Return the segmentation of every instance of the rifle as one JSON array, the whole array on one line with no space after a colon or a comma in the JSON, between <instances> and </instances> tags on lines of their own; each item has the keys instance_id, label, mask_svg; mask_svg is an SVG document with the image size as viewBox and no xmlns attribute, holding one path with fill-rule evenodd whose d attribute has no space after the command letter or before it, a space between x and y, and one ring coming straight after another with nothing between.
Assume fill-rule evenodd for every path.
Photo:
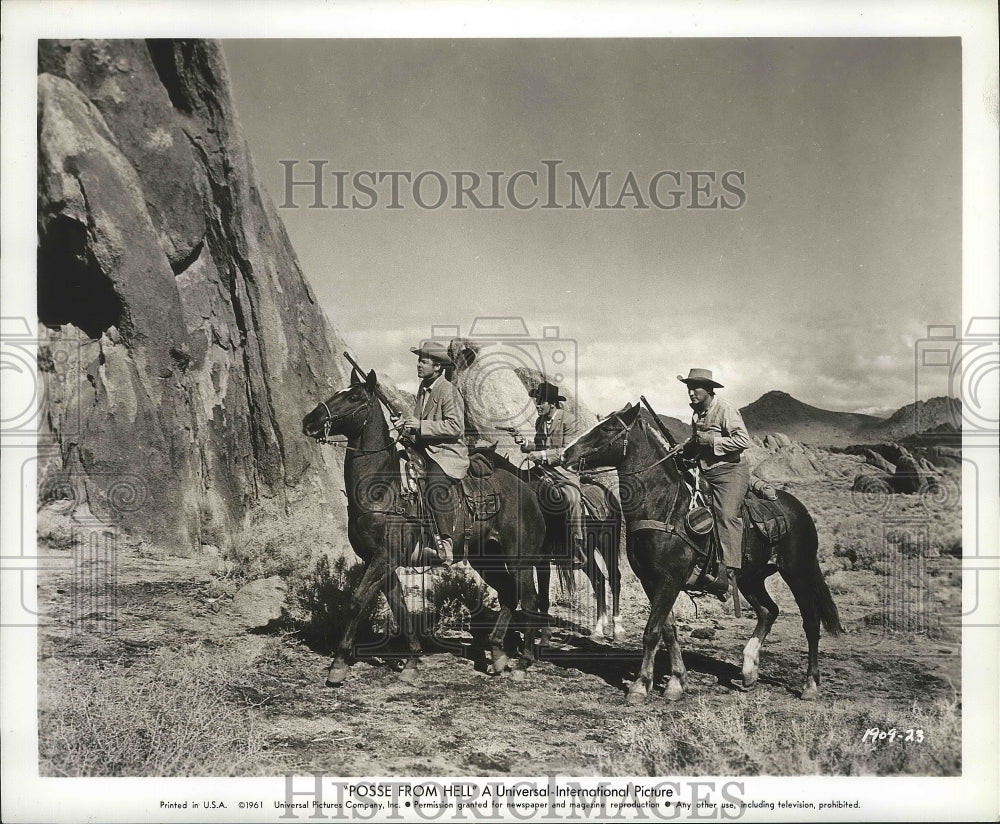
<instances>
[{"instance_id":1,"label":"rifle","mask_svg":"<svg viewBox=\"0 0 1000 824\"><path fill-rule=\"evenodd\" d=\"M660 431L665 437L668 443L671 447L676 447L677 443L665 425L653 409L644 395L640 395L640 400L646 407L651 414L655 423Z\"/></svg>"},{"instance_id":2,"label":"rifle","mask_svg":"<svg viewBox=\"0 0 1000 824\"><path fill-rule=\"evenodd\" d=\"M389 411L391 418L396 419L402 416L385 394L376 381L374 392L377 398ZM364 377L368 374L358 363L349 352L345 351L343 353L345 358L360 375Z\"/></svg>"}]
</instances>

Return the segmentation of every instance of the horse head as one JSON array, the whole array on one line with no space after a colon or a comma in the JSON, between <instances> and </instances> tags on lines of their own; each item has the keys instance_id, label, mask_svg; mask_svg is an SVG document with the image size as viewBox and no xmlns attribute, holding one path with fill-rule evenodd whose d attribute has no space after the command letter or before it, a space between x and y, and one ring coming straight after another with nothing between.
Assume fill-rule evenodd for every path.
<instances>
[{"instance_id":1,"label":"horse head","mask_svg":"<svg viewBox=\"0 0 1000 824\"><path fill-rule=\"evenodd\" d=\"M598 466L618 466L624 457L628 442L628 435L637 420L640 409L639 405L626 404L624 408L609 415L579 436L563 450L563 464L572 469L583 468L583 465Z\"/></svg>"},{"instance_id":2,"label":"horse head","mask_svg":"<svg viewBox=\"0 0 1000 824\"><path fill-rule=\"evenodd\" d=\"M337 392L327 400L319 404L303 418L302 430L304 434L322 443L332 435L344 435L350 438L359 435L363 428L372 404L375 400L375 388L377 384L377 377L374 370L362 379L358 372L354 369L350 386Z\"/></svg>"}]
</instances>

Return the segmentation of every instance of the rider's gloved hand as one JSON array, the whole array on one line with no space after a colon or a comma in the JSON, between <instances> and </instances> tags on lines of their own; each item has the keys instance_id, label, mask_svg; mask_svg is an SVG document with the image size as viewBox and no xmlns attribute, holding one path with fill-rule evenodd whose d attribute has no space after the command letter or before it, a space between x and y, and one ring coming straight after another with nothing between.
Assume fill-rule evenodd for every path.
<instances>
[{"instance_id":1,"label":"rider's gloved hand","mask_svg":"<svg viewBox=\"0 0 1000 824\"><path fill-rule=\"evenodd\" d=\"M684 444L682 450L681 455L684 460L692 461L697 459L700 450L697 442L695 439L691 439Z\"/></svg>"},{"instance_id":2,"label":"rider's gloved hand","mask_svg":"<svg viewBox=\"0 0 1000 824\"><path fill-rule=\"evenodd\" d=\"M545 451L530 451L526 454L528 458L536 463L547 463L546 455Z\"/></svg>"}]
</instances>

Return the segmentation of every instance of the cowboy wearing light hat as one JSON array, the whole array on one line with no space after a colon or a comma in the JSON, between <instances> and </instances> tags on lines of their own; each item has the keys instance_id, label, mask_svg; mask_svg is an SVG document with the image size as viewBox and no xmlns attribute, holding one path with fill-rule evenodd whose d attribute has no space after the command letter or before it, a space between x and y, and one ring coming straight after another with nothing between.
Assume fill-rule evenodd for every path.
<instances>
[{"instance_id":1,"label":"cowboy wearing light hat","mask_svg":"<svg viewBox=\"0 0 1000 824\"><path fill-rule=\"evenodd\" d=\"M417 374L421 381L413 414L405 416L400 423L401 429L428 457L426 475L426 500L435 520L440 558L448 564L453 560L453 534L460 508L460 496L458 486L469 469L469 454L463 438L465 430L465 407L461 395L444 374L444 368L454 366L444 343L429 339L411 350L417 357Z\"/></svg>"},{"instance_id":2,"label":"cowboy wearing light hat","mask_svg":"<svg viewBox=\"0 0 1000 824\"><path fill-rule=\"evenodd\" d=\"M715 396L715 389L724 387L714 379L711 370L694 368L690 370L687 377L677 376L678 380L686 384L692 411L692 436L685 448L685 456L697 461L701 474L710 486L723 558L718 579L708 588L722 600L726 599L731 583L741 568L743 523L740 515L742 503L750 485L750 472L748 464L741 460L741 455L752 443L739 411L728 402Z\"/></svg>"},{"instance_id":3,"label":"cowboy wearing light hat","mask_svg":"<svg viewBox=\"0 0 1000 824\"><path fill-rule=\"evenodd\" d=\"M530 444L521 443L521 451L527 453L528 458L545 467L541 480L553 488L561 500L568 528L572 564L577 567L583 567L586 558L583 546L583 515L581 493L578 477L561 468L563 449L578 436L579 431L575 418L564 410L561 403L567 399L560 392L558 386L544 380L528 394L534 399L537 413L534 442Z\"/></svg>"}]
</instances>

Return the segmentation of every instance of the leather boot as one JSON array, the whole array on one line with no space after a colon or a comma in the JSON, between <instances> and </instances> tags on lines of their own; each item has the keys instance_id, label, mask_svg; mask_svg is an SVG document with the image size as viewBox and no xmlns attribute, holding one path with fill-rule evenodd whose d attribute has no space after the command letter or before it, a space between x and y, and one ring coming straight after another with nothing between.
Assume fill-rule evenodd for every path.
<instances>
[{"instance_id":1,"label":"leather boot","mask_svg":"<svg viewBox=\"0 0 1000 824\"><path fill-rule=\"evenodd\" d=\"M437 541L437 547L439 560L446 566L450 566L454 563L453 540L450 536L442 536Z\"/></svg>"},{"instance_id":2,"label":"leather boot","mask_svg":"<svg viewBox=\"0 0 1000 824\"><path fill-rule=\"evenodd\" d=\"M718 577L714 579L706 579L705 590L711 594L714 594L720 601L724 602L728 600L730 590L738 570L720 564Z\"/></svg>"}]
</instances>

